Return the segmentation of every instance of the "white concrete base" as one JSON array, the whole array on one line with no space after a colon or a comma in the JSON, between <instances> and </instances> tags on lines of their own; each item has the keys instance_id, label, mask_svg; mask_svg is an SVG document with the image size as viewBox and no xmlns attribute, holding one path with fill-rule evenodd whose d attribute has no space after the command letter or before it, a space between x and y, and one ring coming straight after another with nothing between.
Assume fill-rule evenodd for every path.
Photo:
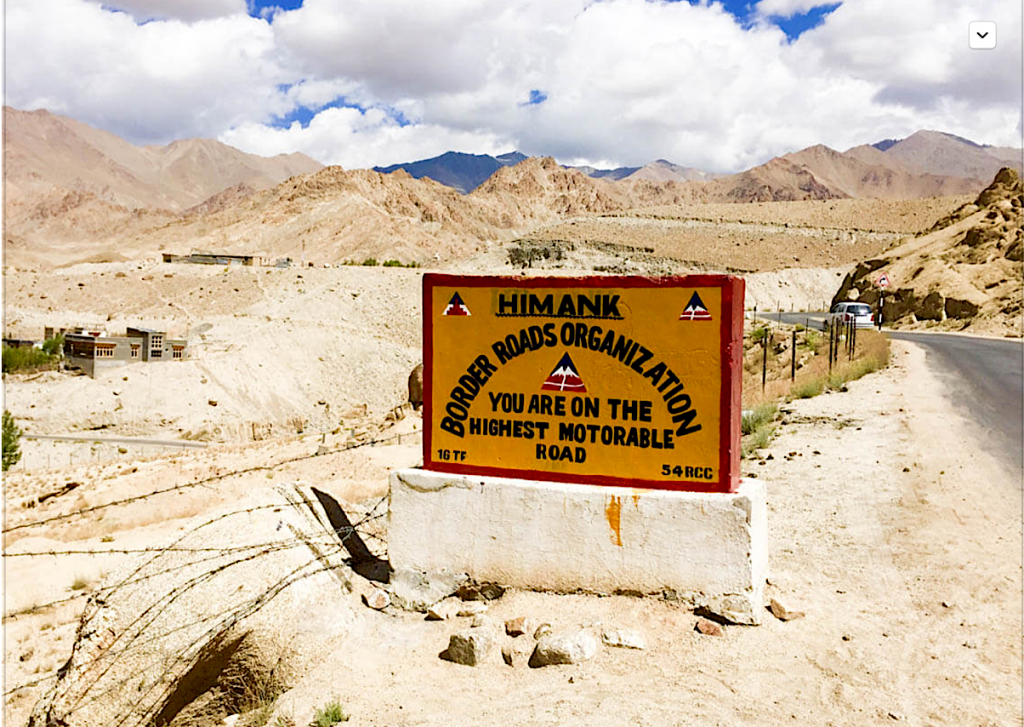
<instances>
[{"instance_id":1,"label":"white concrete base","mask_svg":"<svg viewBox=\"0 0 1024 727\"><path fill-rule=\"evenodd\" d=\"M763 595L767 566L766 497L763 482L745 479L736 494L712 494L633 489L448 474L408 469L391 472L388 553L397 577L392 586L397 597L411 574L420 575L464 573L479 583L491 582L526 589L609 594L622 591L672 594L696 607L704 606L738 623L758 623L764 610Z\"/></svg>"}]
</instances>

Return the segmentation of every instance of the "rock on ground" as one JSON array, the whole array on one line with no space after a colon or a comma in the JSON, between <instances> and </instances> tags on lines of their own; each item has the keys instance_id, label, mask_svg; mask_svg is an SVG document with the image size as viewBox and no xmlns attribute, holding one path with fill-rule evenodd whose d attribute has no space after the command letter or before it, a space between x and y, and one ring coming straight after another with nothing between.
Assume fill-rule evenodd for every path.
<instances>
[{"instance_id":1,"label":"rock on ground","mask_svg":"<svg viewBox=\"0 0 1024 727\"><path fill-rule=\"evenodd\" d=\"M506 634L512 637L517 637L524 634L529 634L535 630L532 620L525 616L521 616L506 621L504 625Z\"/></svg>"},{"instance_id":2,"label":"rock on ground","mask_svg":"<svg viewBox=\"0 0 1024 727\"><path fill-rule=\"evenodd\" d=\"M529 662L530 666L535 668L549 665L562 664L574 664L591 659L596 655L598 643L595 637L587 631L581 629L573 631L549 634L540 638L537 643Z\"/></svg>"},{"instance_id":3,"label":"rock on ground","mask_svg":"<svg viewBox=\"0 0 1024 727\"><path fill-rule=\"evenodd\" d=\"M601 640L607 646L635 649L641 650L646 649L646 641L643 635L636 631L624 629L606 629L602 631Z\"/></svg>"},{"instance_id":4,"label":"rock on ground","mask_svg":"<svg viewBox=\"0 0 1024 727\"><path fill-rule=\"evenodd\" d=\"M390 597L387 592L377 588L373 588L364 596L366 604L371 608L378 610L382 610L390 605Z\"/></svg>"},{"instance_id":5,"label":"rock on ground","mask_svg":"<svg viewBox=\"0 0 1024 727\"><path fill-rule=\"evenodd\" d=\"M486 603L481 601L472 601L463 603L458 609L457 616L464 617L474 616L482 614L488 610L488 607Z\"/></svg>"},{"instance_id":6,"label":"rock on ground","mask_svg":"<svg viewBox=\"0 0 1024 727\"><path fill-rule=\"evenodd\" d=\"M454 618L459 614L460 603L457 599L449 598L432 605L427 611L426 620L448 620Z\"/></svg>"},{"instance_id":7,"label":"rock on ground","mask_svg":"<svg viewBox=\"0 0 1024 727\"><path fill-rule=\"evenodd\" d=\"M423 372L424 368L421 362L412 371L409 376L408 383L408 400L416 409L423 405Z\"/></svg>"},{"instance_id":8,"label":"rock on ground","mask_svg":"<svg viewBox=\"0 0 1024 727\"><path fill-rule=\"evenodd\" d=\"M406 610L425 612L433 605L453 594L470 579L465 573L435 572L429 573L411 569L398 569L391 575L390 584L393 604Z\"/></svg>"},{"instance_id":9,"label":"rock on ground","mask_svg":"<svg viewBox=\"0 0 1024 727\"><path fill-rule=\"evenodd\" d=\"M495 641L493 636L484 628L471 628L451 635L448 648L441 655L442 659L469 666L476 666L485 660L493 648Z\"/></svg>"},{"instance_id":10,"label":"rock on ground","mask_svg":"<svg viewBox=\"0 0 1024 727\"><path fill-rule=\"evenodd\" d=\"M792 611L787 609L775 599L770 600L769 608L770 612L778 619L782 621L787 621L801 618L805 616L804 612Z\"/></svg>"},{"instance_id":11,"label":"rock on ground","mask_svg":"<svg viewBox=\"0 0 1024 727\"><path fill-rule=\"evenodd\" d=\"M761 613L755 608L751 598L747 595L728 594L709 598L702 608L698 609L698 613L707 613L735 624L750 625L761 624Z\"/></svg>"},{"instance_id":12,"label":"rock on ground","mask_svg":"<svg viewBox=\"0 0 1024 727\"><path fill-rule=\"evenodd\" d=\"M518 667L528 663L534 649L533 641L519 639L514 641L509 641L502 646L502 657L507 666Z\"/></svg>"},{"instance_id":13,"label":"rock on ground","mask_svg":"<svg viewBox=\"0 0 1024 727\"><path fill-rule=\"evenodd\" d=\"M695 630L702 634L712 636L723 636L723 630L720 625L712 621L701 618L696 621Z\"/></svg>"}]
</instances>

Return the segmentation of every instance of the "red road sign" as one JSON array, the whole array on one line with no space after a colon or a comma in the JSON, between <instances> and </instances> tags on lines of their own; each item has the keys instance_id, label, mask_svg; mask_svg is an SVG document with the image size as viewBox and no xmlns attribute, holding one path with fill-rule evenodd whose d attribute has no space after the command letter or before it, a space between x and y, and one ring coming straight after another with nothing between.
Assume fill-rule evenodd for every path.
<instances>
[{"instance_id":1,"label":"red road sign","mask_svg":"<svg viewBox=\"0 0 1024 727\"><path fill-rule=\"evenodd\" d=\"M883 272L876 281L876 285L881 288L886 288L890 286L890 282L888 276Z\"/></svg>"}]
</instances>

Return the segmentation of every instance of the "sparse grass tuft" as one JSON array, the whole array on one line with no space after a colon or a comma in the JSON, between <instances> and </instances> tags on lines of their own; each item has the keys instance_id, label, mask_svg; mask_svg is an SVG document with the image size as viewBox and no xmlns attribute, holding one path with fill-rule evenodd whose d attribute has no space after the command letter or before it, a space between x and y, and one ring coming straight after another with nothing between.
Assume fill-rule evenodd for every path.
<instances>
[{"instance_id":1,"label":"sparse grass tuft","mask_svg":"<svg viewBox=\"0 0 1024 727\"><path fill-rule=\"evenodd\" d=\"M746 437L742 445L741 454L741 458L747 458L757 451L767 447L775 433L775 427L769 423L765 422Z\"/></svg>"},{"instance_id":2,"label":"sparse grass tuft","mask_svg":"<svg viewBox=\"0 0 1024 727\"><path fill-rule=\"evenodd\" d=\"M768 402L757 405L749 414L743 416L741 422L741 431L744 436L752 434L764 424L771 421L775 416L778 410L777 406L774 403Z\"/></svg>"},{"instance_id":3,"label":"sparse grass tuft","mask_svg":"<svg viewBox=\"0 0 1024 727\"><path fill-rule=\"evenodd\" d=\"M237 727L264 727L268 725L277 705L277 699L285 689L284 685L274 676L273 671L255 670L246 667L253 666L243 662L226 670L223 679L223 690L226 697L225 708L242 715Z\"/></svg>"},{"instance_id":4,"label":"sparse grass tuft","mask_svg":"<svg viewBox=\"0 0 1024 727\"><path fill-rule=\"evenodd\" d=\"M763 326L751 332L750 339L753 343L760 343L770 335L769 327Z\"/></svg>"},{"instance_id":5,"label":"sparse grass tuft","mask_svg":"<svg viewBox=\"0 0 1024 727\"><path fill-rule=\"evenodd\" d=\"M248 727L265 727L268 723L276 705L276 698L262 703L246 712L244 716L244 724Z\"/></svg>"},{"instance_id":6,"label":"sparse grass tuft","mask_svg":"<svg viewBox=\"0 0 1024 727\"><path fill-rule=\"evenodd\" d=\"M802 382L794 386L791 392L792 397L799 399L810 398L821 394L824 389L824 382L820 379L816 378Z\"/></svg>"},{"instance_id":7,"label":"sparse grass tuft","mask_svg":"<svg viewBox=\"0 0 1024 727\"><path fill-rule=\"evenodd\" d=\"M799 344L812 351L817 351L818 348L822 339L820 332L809 329L807 329L804 335L804 339L801 344Z\"/></svg>"},{"instance_id":8,"label":"sparse grass tuft","mask_svg":"<svg viewBox=\"0 0 1024 727\"><path fill-rule=\"evenodd\" d=\"M316 711L311 727L331 727L342 722L348 721L349 717L343 711L339 701L334 699Z\"/></svg>"}]
</instances>

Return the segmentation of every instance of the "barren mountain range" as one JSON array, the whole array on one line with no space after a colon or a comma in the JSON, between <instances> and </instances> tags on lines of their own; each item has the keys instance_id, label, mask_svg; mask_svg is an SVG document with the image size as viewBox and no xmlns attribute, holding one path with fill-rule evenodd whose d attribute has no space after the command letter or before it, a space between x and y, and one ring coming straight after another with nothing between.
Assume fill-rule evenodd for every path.
<instances>
[{"instance_id":1,"label":"barren mountain range","mask_svg":"<svg viewBox=\"0 0 1024 727\"><path fill-rule=\"evenodd\" d=\"M500 167L516 164L526 159L526 155L516 151L494 157L489 155L476 155L450 151L436 157L409 163L396 164L384 167L374 167L373 171L387 174L402 169L411 176L418 179L428 177L465 194L476 188Z\"/></svg>"},{"instance_id":2,"label":"barren mountain range","mask_svg":"<svg viewBox=\"0 0 1024 727\"><path fill-rule=\"evenodd\" d=\"M999 167L1021 151L986 147L939 132L921 132L901 141L839 152L820 145L779 157L739 174L717 177L660 160L639 169L583 171L562 166L550 158L524 158L514 152L499 158L452 153L419 163L414 176L400 168L391 173L326 167L300 153L262 158L211 140L183 140L160 147L137 147L109 133L45 111L26 112L5 108L5 244L10 265L57 265L75 261L132 259L164 251L181 253L201 249L291 257L333 263L372 257L413 261L466 258L491 241L506 240L561 219L660 205L864 198L898 199L978 193L992 178L985 170ZM619 180L613 171L630 171Z\"/></svg>"},{"instance_id":3,"label":"barren mountain range","mask_svg":"<svg viewBox=\"0 0 1024 727\"><path fill-rule=\"evenodd\" d=\"M180 210L196 205L228 187L244 183L256 188L270 187L294 175L319 170L323 165L300 153L265 157L246 153L212 139L177 140L165 146L137 147L114 135L66 117L58 116L42 110L27 112L4 107L4 150L7 193L16 197L45 195L54 187L70 191L94 194L99 199L129 208L162 208Z\"/></svg>"}]
</instances>

